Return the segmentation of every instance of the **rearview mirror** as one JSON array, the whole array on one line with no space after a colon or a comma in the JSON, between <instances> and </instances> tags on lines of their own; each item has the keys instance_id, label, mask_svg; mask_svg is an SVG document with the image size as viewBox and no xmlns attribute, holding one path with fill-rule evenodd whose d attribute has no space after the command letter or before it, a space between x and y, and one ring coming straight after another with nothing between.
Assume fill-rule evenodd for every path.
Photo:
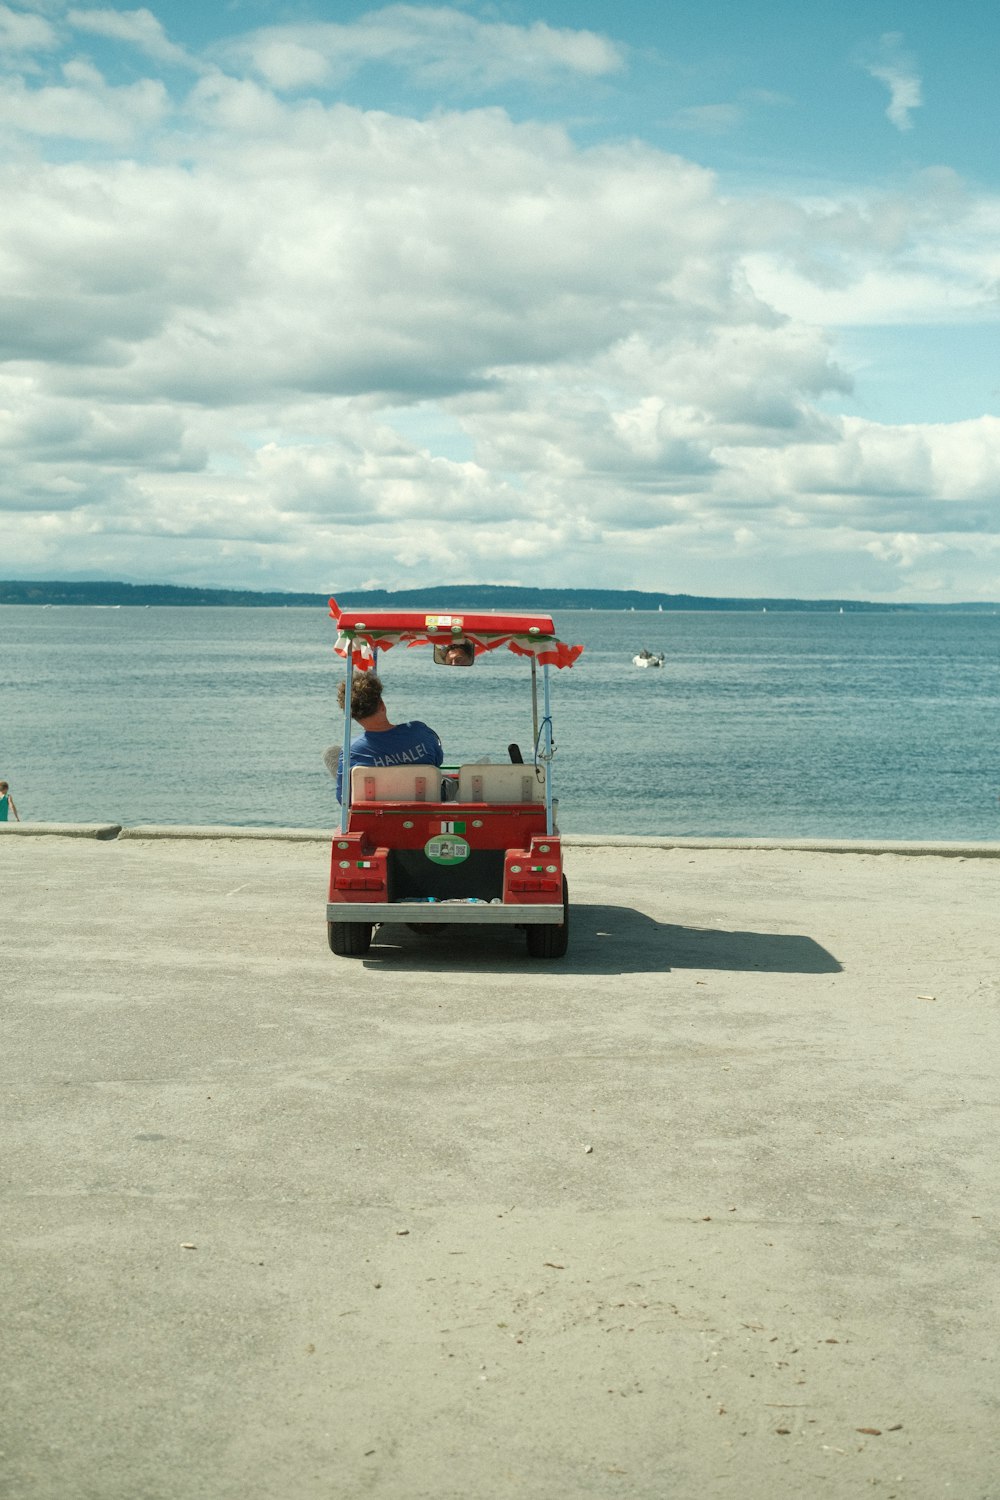
<instances>
[{"instance_id":1,"label":"rearview mirror","mask_svg":"<svg viewBox=\"0 0 1000 1500\"><path fill-rule=\"evenodd\" d=\"M475 650L472 642L463 639L451 641L434 647L433 657L436 664L448 666L469 667L474 666L475 656Z\"/></svg>"}]
</instances>

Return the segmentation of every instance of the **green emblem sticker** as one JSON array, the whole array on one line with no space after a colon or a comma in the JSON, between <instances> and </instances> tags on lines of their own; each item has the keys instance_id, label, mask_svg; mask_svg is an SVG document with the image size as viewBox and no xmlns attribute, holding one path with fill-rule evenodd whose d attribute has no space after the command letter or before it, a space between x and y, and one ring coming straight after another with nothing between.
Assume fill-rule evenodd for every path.
<instances>
[{"instance_id":1,"label":"green emblem sticker","mask_svg":"<svg viewBox=\"0 0 1000 1500\"><path fill-rule=\"evenodd\" d=\"M440 865L456 865L467 859L470 852L470 846L465 838L455 833L441 833L430 838L424 846L424 852L431 861Z\"/></svg>"}]
</instances>

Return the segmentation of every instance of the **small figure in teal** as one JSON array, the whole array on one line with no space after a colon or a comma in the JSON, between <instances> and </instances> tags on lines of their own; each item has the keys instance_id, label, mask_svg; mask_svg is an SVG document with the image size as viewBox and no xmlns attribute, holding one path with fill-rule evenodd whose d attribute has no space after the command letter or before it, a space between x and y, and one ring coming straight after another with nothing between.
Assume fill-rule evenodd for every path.
<instances>
[{"instance_id":1,"label":"small figure in teal","mask_svg":"<svg viewBox=\"0 0 1000 1500\"><path fill-rule=\"evenodd\" d=\"M7 781L0 781L0 823L6 823L9 819L9 812L13 813L14 820L20 821L19 813L9 790L9 785Z\"/></svg>"}]
</instances>

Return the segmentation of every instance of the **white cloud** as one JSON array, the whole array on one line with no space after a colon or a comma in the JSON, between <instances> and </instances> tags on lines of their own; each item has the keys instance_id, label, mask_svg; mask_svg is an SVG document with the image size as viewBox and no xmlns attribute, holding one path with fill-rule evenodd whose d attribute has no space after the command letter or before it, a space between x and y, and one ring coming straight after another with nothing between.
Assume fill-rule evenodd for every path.
<instances>
[{"instance_id":1,"label":"white cloud","mask_svg":"<svg viewBox=\"0 0 1000 1500\"><path fill-rule=\"evenodd\" d=\"M866 544L866 551L880 561L909 570L926 559L943 553L947 550L946 543L936 538L904 533L899 533L885 538L879 538Z\"/></svg>"},{"instance_id":2,"label":"white cloud","mask_svg":"<svg viewBox=\"0 0 1000 1500\"><path fill-rule=\"evenodd\" d=\"M995 318L999 310L997 294L1000 277L1000 198L984 193L974 198L951 172L937 169L916 174L907 188L892 194L784 206L784 224L766 248L751 247L743 261L749 284L760 298L790 318L824 326L928 324ZM778 215L772 212L771 221L778 228Z\"/></svg>"},{"instance_id":3,"label":"white cloud","mask_svg":"<svg viewBox=\"0 0 1000 1500\"><path fill-rule=\"evenodd\" d=\"M953 424L893 427L846 417L834 424L827 440L776 449L771 446L719 452L724 471L723 485L738 506L752 505L766 513L775 505L786 507L789 519L834 524L846 523L875 532L972 532L1000 536L1000 418L989 417Z\"/></svg>"},{"instance_id":4,"label":"white cloud","mask_svg":"<svg viewBox=\"0 0 1000 1500\"><path fill-rule=\"evenodd\" d=\"M676 128L713 135L723 135L729 133L741 124L745 116L744 108L735 103L716 103L688 106L677 110L671 117L670 123Z\"/></svg>"},{"instance_id":5,"label":"white cloud","mask_svg":"<svg viewBox=\"0 0 1000 1500\"><path fill-rule=\"evenodd\" d=\"M131 44L151 58L162 63L186 67L197 66L186 51L169 40L160 22L147 8L128 11L105 9L71 9L65 17L69 25L80 31Z\"/></svg>"},{"instance_id":6,"label":"white cloud","mask_svg":"<svg viewBox=\"0 0 1000 1500\"><path fill-rule=\"evenodd\" d=\"M540 20L524 26L482 20L448 7L397 5L370 12L351 22L268 27L227 45L223 56L250 66L269 86L282 91L317 87L344 80L365 65L376 64L405 70L412 80L426 87L450 86L467 93L520 81L544 85L563 75L594 79L619 72L625 64L621 47L593 32L554 28Z\"/></svg>"},{"instance_id":7,"label":"white cloud","mask_svg":"<svg viewBox=\"0 0 1000 1500\"><path fill-rule=\"evenodd\" d=\"M724 136L736 132L753 116L763 109L784 108L793 102L789 97L772 90L749 88L740 91L734 100L688 105L675 110L669 117L669 123L673 128L713 136Z\"/></svg>"},{"instance_id":8,"label":"white cloud","mask_svg":"<svg viewBox=\"0 0 1000 1500\"><path fill-rule=\"evenodd\" d=\"M6 54L53 50L58 44L58 36L54 28L41 17L11 10L7 5L0 5L0 48Z\"/></svg>"},{"instance_id":9,"label":"white cloud","mask_svg":"<svg viewBox=\"0 0 1000 1500\"><path fill-rule=\"evenodd\" d=\"M912 113L923 104L922 83L914 58L904 49L902 34L894 32L882 35L876 58L864 64L867 71L888 88L891 99L886 111L887 118L899 130L905 132L913 127Z\"/></svg>"},{"instance_id":10,"label":"white cloud","mask_svg":"<svg viewBox=\"0 0 1000 1500\"><path fill-rule=\"evenodd\" d=\"M185 97L153 77L115 88L89 62L63 58L60 75L14 83L0 104L0 119L13 139L54 140L51 162L34 153L0 166L5 232L0 247L0 493L8 571L97 571L195 581L321 588L334 578L503 577L734 592L748 556L774 580L830 565L863 578L928 580L921 567L971 568L971 538L1000 536L999 420L898 428L835 414L850 389L832 332L840 322L988 317L1000 273L998 204L939 171L880 198L859 192L808 202L726 198L711 172L637 142L582 148L560 127L514 122L500 107L436 112L423 120L278 94L276 87L312 89L369 58L490 77L600 76L620 56L584 34L498 26L456 12L393 6L349 27L275 28L244 41L255 77L205 69ZM175 63L152 12L73 11L75 25Z\"/></svg>"},{"instance_id":11,"label":"white cloud","mask_svg":"<svg viewBox=\"0 0 1000 1500\"><path fill-rule=\"evenodd\" d=\"M160 81L143 79L133 84L117 87L109 85L93 66L73 60L63 67L63 84L29 88L23 79L9 79L0 94L0 129L32 136L79 142L93 142L111 146L126 146L137 134L158 124L166 114L168 103L166 90Z\"/></svg>"}]
</instances>

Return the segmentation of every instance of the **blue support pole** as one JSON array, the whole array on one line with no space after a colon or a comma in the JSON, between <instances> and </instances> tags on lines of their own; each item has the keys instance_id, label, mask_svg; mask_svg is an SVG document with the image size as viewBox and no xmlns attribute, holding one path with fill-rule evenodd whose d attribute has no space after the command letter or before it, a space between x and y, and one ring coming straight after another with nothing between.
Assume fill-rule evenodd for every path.
<instances>
[{"instance_id":1,"label":"blue support pole","mask_svg":"<svg viewBox=\"0 0 1000 1500\"><path fill-rule=\"evenodd\" d=\"M544 740L543 757L546 767L545 794L546 816L546 834L551 837L554 832L552 778L553 741L550 705L550 675L548 663L543 663L543 672Z\"/></svg>"},{"instance_id":2,"label":"blue support pole","mask_svg":"<svg viewBox=\"0 0 1000 1500\"><path fill-rule=\"evenodd\" d=\"M353 640L349 640L345 694L345 723L341 767L341 832L347 834L351 795L350 745L351 741L351 702L354 666L353 661Z\"/></svg>"}]
</instances>

